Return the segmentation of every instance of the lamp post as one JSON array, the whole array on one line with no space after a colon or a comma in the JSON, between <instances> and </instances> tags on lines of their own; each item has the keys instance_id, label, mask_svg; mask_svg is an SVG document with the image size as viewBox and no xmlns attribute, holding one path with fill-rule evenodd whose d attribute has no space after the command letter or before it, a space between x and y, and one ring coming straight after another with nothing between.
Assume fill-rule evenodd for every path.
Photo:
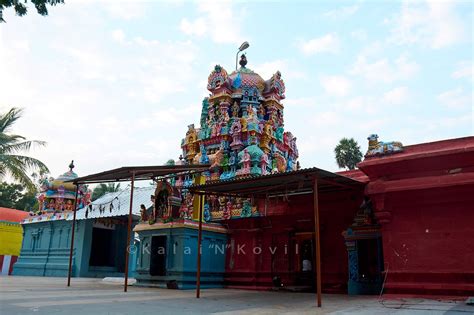
<instances>
[{"instance_id":1,"label":"lamp post","mask_svg":"<svg viewBox=\"0 0 474 315\"><path fill-rule=\"evenodd\" d=\"M248 48L249 47L249 43L246 41L244 41L240 46L237 52L236 57L236 72L238 68L238 57L239 53Z\"/></svg>"}]
</instances>

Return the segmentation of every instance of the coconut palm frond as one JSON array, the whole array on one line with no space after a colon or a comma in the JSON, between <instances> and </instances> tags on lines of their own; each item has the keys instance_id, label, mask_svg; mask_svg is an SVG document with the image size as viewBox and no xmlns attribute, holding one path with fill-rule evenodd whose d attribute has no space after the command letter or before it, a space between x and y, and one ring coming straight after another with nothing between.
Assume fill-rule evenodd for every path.
<instances>
[{"instance_id":1,"label":"coconut palm frond","mask_svg":"<svg viewBox=\"0 0 474 315\"><path fill-rule=\"evenodd\" d=\"M26 140L26 138L22 136L18 135L9 135L4 133L0 133L0 147L13 143Z\"/></svg>"},{"instance_id":2,"label":"coconut palm frond","mask_svg":"<svg viewBox=\"0 0 474 315\"><path fill-rule=\"evenodd\" d=\"M0 133L4 133L8 131L17 120L22 117L23 110L18 108L11 108L7 113L0 116Z\"/></svg>"},{"instance_id":3,"label":"coconut palm frond","mask_svg":"<svg viewBox=\"0 0 474 315\"><path fill-rule=\"evenodd\" d=\"M0 153L7 154L15 153L17 152L28 151L30 150L32 146L46 146L46 141L30 140L30 141L26 141L13 143L6 144L4 145L0 144Z\"/></svg>"},{"instance_id":4,"label":"coconut palm frond","mask_svg":"<svg viewBox=\"0 0 474 315\"><path fill-rule=\"evenodd\" d=\"M33 170L37 169L41 172L39 173L49 172L48 168L44 163L37 159L25 156L17 155L7 155L10 159L15 160L17 164L18 165L25 168L25 172L27 170Z\"/></svg>"},{"instance_id":5,"label":"coconut palm frond","mask_svg":"<svg viewBox=\"0 0 474 315\"><path fill-rule=\"evenodd\" d=\"M29 190L34 190L35 186L33 182L26 172L28 168L24 162L14 157L15 156L3 155L1 161L1 162L5 170L5 174L9 174L14 180L24 186Z\"/></svg>"},{"instance_id":6,"label":"coconut palm frond","mask_svg":"<svg viewBox=\"0 0 474 315\"><path fill-rule=\"evenodd\" d=\"M22 155L27 152L34 146L43 146L47 144L44 141L28 140L23 136L14 134L8 134L8 132L16 121L21 117L23 112L22 109L13 108L4 114L0 114L0 179L2 179L9 175L10 175L12 179L23 185L29 190L35 188L33 181L27 174L28 173L39 171L40 173L49 171L46 165L37 159Z\"/></svg>"}]
</instances>

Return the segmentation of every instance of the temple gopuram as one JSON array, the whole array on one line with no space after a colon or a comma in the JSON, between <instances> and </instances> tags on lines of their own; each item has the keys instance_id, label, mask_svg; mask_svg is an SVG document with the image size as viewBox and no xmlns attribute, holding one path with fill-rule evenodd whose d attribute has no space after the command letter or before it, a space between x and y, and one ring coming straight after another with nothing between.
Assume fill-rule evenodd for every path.
<instances>
[{"instance_id":1,"label":"temple gopuram","mask_svg":"<svg viewBox=\"0 0 474 315\"><path fill-rule=\"evenodd\" d=\"M203 100L199 129L190 124L181 145L183 152L182 157L178 163L201 164L210 164L209 171L200 179L200 183L218 180L229 180L245 176L266 175L272 173L297 170L298 151L295 138L291 132L284 130L284 107L281 101L285 98L285 85L278 70L270 79L265 80L258 74L246 67L247 61L246 56L242 55L240 62L241 67L229 75L223 67L217 64L208 78L207 88L211 93L210 97ZM258 215L257 209L247 200L229 198L221 200L210 200L205 207L205 221L220 219L229 219L233 217L247 217ZM181 211L183 217L189 218L192 211L189 206L190 202L184 202ZM193 182L181 177L175 183L176 188L184 188Z\"/></svg>"}]
</instances>

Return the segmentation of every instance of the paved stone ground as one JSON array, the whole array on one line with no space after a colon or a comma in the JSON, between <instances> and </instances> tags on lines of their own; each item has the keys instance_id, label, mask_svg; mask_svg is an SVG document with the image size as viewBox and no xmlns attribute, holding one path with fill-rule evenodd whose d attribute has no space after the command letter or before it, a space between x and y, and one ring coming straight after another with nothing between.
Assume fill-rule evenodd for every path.
<instances>
[{"instance_id":1,"label":"paved stone ground","mask_svg":"<svg viewBox=\"0 0 474 315\"><path fill-rule=\"evenodd\" d=\"M21 277L8 277L0 277L0 314L71 314L203 314L282 314L408 314L474 314L474 307L466 305L463 301L443 301L423 299L403 298L378 300L378 297L369 296L323 295L323 309L317 309L315 303L315 294L306 293L268 292L222 289L214 289L202 290L202 299L195 299L195 291L172 290L151 288L129 287L129 292L124 293L122 285L111 282L105 282L99 279L73 278L71 287L66 287L66 278Z\"/></svg>"}]
</instances>

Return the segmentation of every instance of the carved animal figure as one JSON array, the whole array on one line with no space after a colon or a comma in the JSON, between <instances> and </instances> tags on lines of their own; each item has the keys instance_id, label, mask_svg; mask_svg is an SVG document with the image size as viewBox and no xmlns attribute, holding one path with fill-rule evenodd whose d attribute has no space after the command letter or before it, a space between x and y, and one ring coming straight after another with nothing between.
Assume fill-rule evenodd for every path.
<instances>
[{"instance_id":1,"label":"carved animal figure","mask_svg":"<svg viewBox=\"0 0 474 315\"><path fill-rule=\"evenodd\" d=\"M367 157L369 156L382 155L400 152L404 151L403 150L403 143L394 141L390 142L379 142L378 139L378 135L376 134L372 134L367 138L369 142L368 146L368 150L365 156Z\"/></svg>"}]
</instances>

